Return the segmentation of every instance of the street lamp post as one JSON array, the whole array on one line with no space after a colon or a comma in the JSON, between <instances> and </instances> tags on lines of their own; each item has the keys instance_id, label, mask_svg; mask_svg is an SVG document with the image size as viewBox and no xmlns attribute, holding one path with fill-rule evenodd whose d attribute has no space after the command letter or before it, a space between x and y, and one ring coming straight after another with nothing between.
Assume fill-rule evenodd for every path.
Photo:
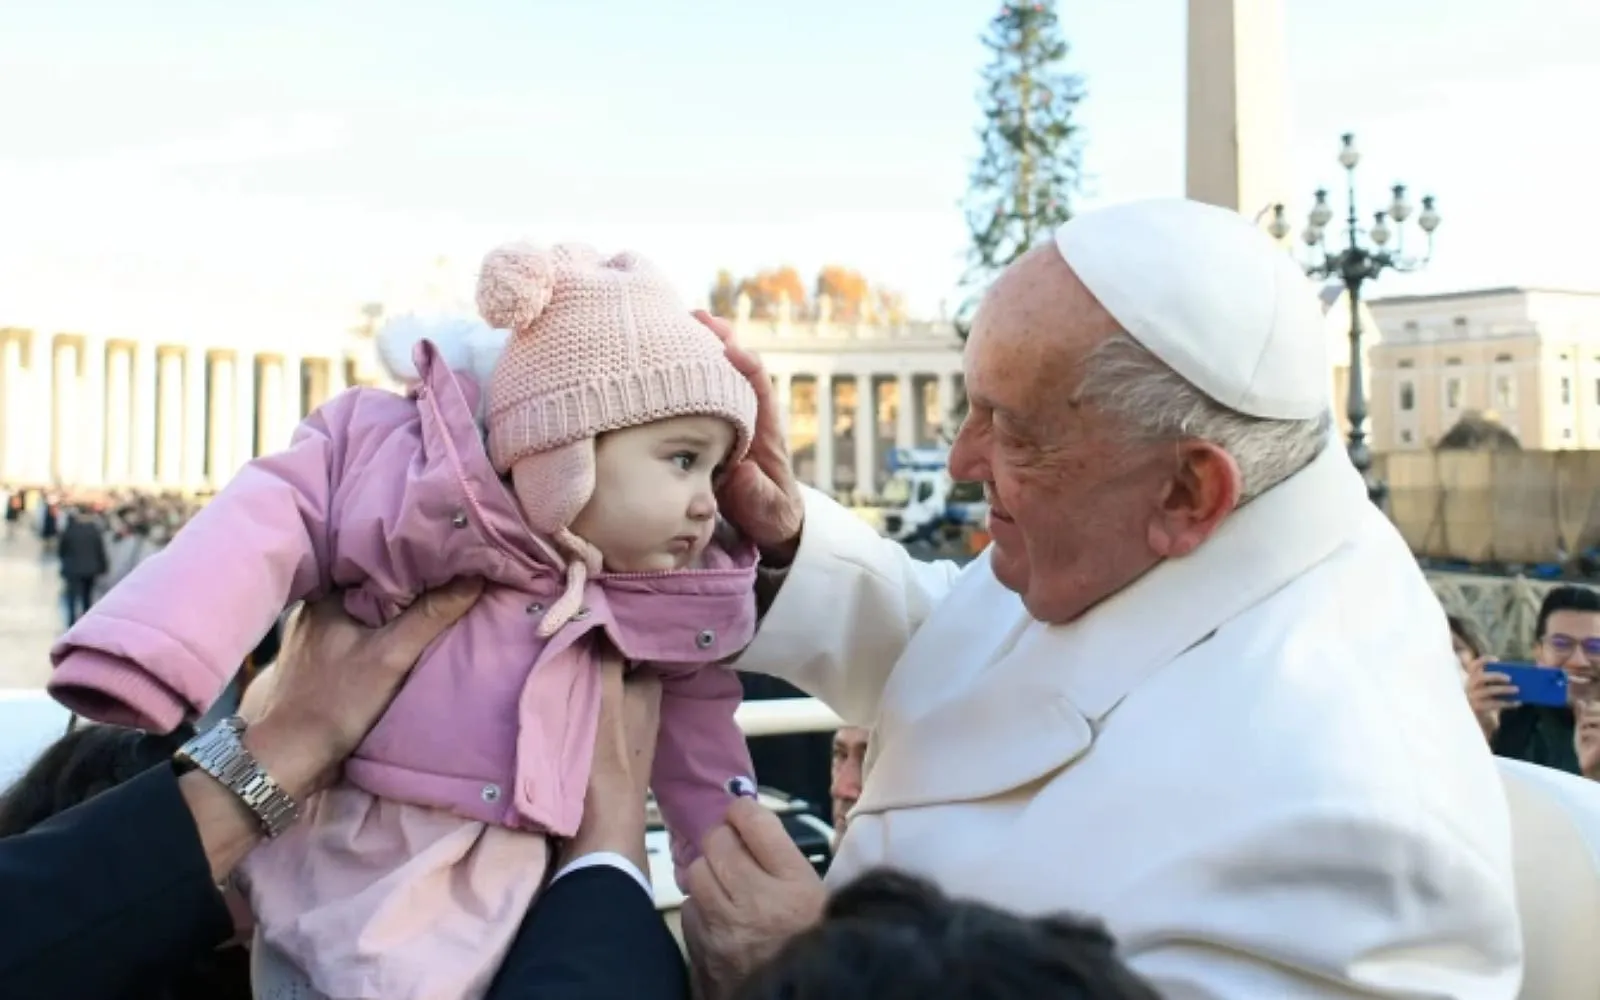
<instances>
[{"instance_id":1,"label":"street lamp post","mask_svg":"<svg viewBox=\"0 0 1600 1000\"><path fill-rule=\"evenodd\" d=\"M1347 178L1347 210L1343 249L1333 252L1327 247L1326 230L1334 215L1325 189L1318 189L1302 238L1314 257L1303 265L1309 277L1340 280L1346 290L1349 315L1350 366L1347 409L1350 428L1348 450L1352 463L1367 482L1370 499L1381 506L1386 498L1387 486L1370 477L1371 452L1366 440L1367 405L1363 388L1364 374L1360 312L1362 284L1388 270L1410 272L1425 266L1432 254L1434 233L1441 221L1432 196L1421 198L1422 209L1415 221L1427 239L1427 250L1421 257L1407 256L1404 250L1404 224L1414 211L1403 184L1393 184L1389 208L1374 213L1372 225L1362 228L1355 200L1355 169L1361 158L1352 134L1345 133L1338 158ZM1277 204L1268 228L1273 237L1281 240L1291 232L1283 204ZM1396 243L1392 250L1388 247L1391 237Z\"/></svg>"}]
</instances>

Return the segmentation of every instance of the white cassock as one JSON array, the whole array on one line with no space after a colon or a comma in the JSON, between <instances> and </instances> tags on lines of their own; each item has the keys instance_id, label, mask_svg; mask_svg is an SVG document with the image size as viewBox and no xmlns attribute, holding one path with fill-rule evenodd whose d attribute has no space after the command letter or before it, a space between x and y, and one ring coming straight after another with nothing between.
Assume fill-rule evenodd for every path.
<instances>
[{"instance_id":1,"label":"white cassock","mask_svg":"<svg viewBox=\"0 0 1600 1000\"><path fill-rule=\"evenodd\" d=\"M1164 563L1069 626L1042 625L994 577L987 554L965 568L917 562L831 501L809 492L801 550L740 667L783 677L874 732L864 789L829 880L834 886L880 863L928 875L949 892L1029 913L1071 910L1103 919L1129 962L1170 1000L1206 998L1395 997L1514 998L1522 969L1507 807L1490 754L1466 704L1442 611L1402 539L1367 499L1363 483L1336 442L1305 469L1237 511L1193 555Z\"/></svg>"}]
</instances>

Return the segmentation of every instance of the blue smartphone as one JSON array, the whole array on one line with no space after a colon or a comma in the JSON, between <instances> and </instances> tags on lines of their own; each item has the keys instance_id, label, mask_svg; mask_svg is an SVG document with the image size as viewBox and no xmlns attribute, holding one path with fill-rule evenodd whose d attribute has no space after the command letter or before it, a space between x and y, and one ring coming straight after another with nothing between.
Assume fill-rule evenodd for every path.
<instances>
[{"instance_id":1,"label":"blue smartphone","mask_svg":"<svg viewBox=\"0 0 1600 1000\"><path fill-rule=\"evenodd\" d=\"M1523 704L1551 707L1564 707L1568 705L1568 679L1565 671L1558 668L1543 667L1524 663L1491 662L1485 665L1485 672L1496 672L1507 676L1518 689L1517 700Z\"/></svg>"}]
</instances>

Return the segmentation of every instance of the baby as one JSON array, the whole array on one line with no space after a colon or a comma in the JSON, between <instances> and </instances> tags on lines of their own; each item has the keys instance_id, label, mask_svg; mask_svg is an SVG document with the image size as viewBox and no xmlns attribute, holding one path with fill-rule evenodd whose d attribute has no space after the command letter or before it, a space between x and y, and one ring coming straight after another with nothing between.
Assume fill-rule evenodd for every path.
<instances>
[{"instance_id":1,"label":"baby","mask_svg":"<svg viewBox=\"0 0 1600 1000\"><path fill-rule=\"evenodd\" d=\"M742 688L725 663L754 633L755 548L719 529L713 485L748 446L757 408L753 389L654 269L632 253L607 258L584 246L507 246L484 262L477 298L486 323L391 324L379 347L409 395L355 388L331 400L300 425L287 451L250 463L161 554L143 563L55 645L51 692L88 718L167 731L204 710L285 605L339 589L351 614L373 626L391 618L425 591L466 575L488 581L476 606L426 653L388 712L345 768L345 782L304 805L302 821L252 855L243 873L257 919L263 996L345 1000L468 1000L482 996L548 870L549 838L572 836L579 822L597 724L599 658L615 655L663 675L660 739L652 779L680 875L728 803L727 781L752 769L734 714Z\"/></svg>"}]
</instances>

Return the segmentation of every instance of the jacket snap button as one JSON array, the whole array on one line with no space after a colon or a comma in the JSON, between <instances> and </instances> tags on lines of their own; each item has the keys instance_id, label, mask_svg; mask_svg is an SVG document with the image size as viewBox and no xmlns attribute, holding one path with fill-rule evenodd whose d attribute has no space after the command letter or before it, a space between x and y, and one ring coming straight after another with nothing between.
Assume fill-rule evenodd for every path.
<instances>
[{"instance_id":1,"label":"jacket snap button","mask_svg":"<svg viewBox=\"0 0 1600 1000\"><path fill-rule=\"evenodd\" d=\"M451 520L452 525L458 529L464 528L468 526L469 520L467 514L463 511L458 510L454 515Z\"/></svg>"},{"instance_id":2,"label":"jacket snap button","mask_svg":"<svg viewBox=\"0 0 1600 1000\"><path fill-rule=\"evenodd\" d=\"M526 611L529 615L542 613L545 609L543 604L539 602L533 602L527 605Z\"/></svg>"},{"instance_id":3,"label":"jacket snap button","mask_svg":"<svg viewBox=\"0 0 1600 1000\"><path fill-rule=\"evenodd\" d=\"M587 619L590 615L590 609L587 607L581 607L573 614L572 619L576 621L581 621Z\"/></svg>"},{"instance_id":4,"label":"jacket snap button","mask_svg":"<svg viewBox=\"0 0 1600 1000\"><path fill-rule=\"evenodd\" d=\"M696 636L696 643L699 648L704 649L708 648L715 642L715 633L711 630L703 630Z\"/></svg>"},{"instance_id":5,"label":"jacket snap button","mask_svg":"<svg viewBox=\"0 0 1600 1000\"><path fill-rule=\"evenodd\" d=\"M499 787L493 784L486 784L481 791L481 797L486 802L492 803L498 800L501 793Z\"/></svg>"}]
</instances>

